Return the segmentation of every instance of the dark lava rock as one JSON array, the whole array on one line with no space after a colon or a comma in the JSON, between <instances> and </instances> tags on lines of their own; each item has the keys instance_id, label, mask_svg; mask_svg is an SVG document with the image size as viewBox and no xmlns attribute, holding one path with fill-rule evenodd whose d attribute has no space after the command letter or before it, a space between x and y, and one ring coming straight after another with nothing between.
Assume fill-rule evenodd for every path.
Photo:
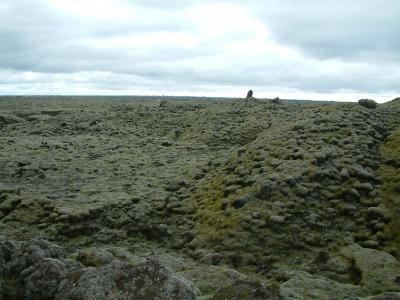
<instances>
[{"instance_id":1,"label":"dark lava rock","mask_svg":"<svg viewBox=\"0 0 400 300\"><path fill-rule=\"evenodd\" d=\"M57 291L60 282L65 278L67 271L65 264L60 260L49 258L45 258L40 262L27 268L18 275L17 282L17 289L18 296L22 299L53 299Z\"/></svg>"},{"instance_id":2,"label":"dark lava rock","mask_svg":"<svg viewBox=\"0 0 400 300\"><path fill-rule=\"evenodd\" d=\"M14 274L18 274L28 267L41 261L46 258L57 258L57 259L65 257L63 249L59 246L51 243L45 240L38 239L34 239L22 243L19 249L14 252L11 258L11 261L8 266L9 271Z\"/></svg>"},{"instance_id":3,"label":"dark lava rock","mask_svg":"<svg viewBox=\"0 0 400 300\"><path fill-rule=\"evenodd\" d=\"M4 300L5 285L4 287L5 267L7 262L11 259L11 255L15 248L15 244L8 241L2 240L0 236L0 300Z\"/></svg>"},{"instance_id":4,"label":"dark lava rock","mask_svg":"<svg viewBox=\"0 0 400 300\"><path fill-rule=\"evenodd\" d=\"M44 240L35 239L19 243L14 242L0 236L0 273L4 280L0 282L0 299L53 299L58 286L58 282L62 279L66 271L65 264L58 259L64 257L64 253L61 247Z\"/></svg>"},{"instance_id":5,"label":"dark lava rock","mask_svg":"<svg viewBox=\"0 0 400 300\"><path fill-rule=\"evenodd\" d=\"M282 103L279 97L277 97L272 99L271 98L270 103L277 104L281 104Z\"/></svg>"},{"instance_id":6,"label":"dark lava rock","mask_svg":"<svg viewBox=\"0 0 400 300\"><path fill-rule=\"evenodd\" d=\"M61 282L55 300L72 299L103 300L110 299L130 299L179 300L184 300L195 299L195 292L189 281L184 278L173 273L172 271L155 259L150 259L133 267L126 263L115 261L101 267L97 268L92 267L71 269L68 273L67 278Z\"/></svg>"},{"instance_id":7,"label":"dark lava rock","mask_svg":"<svg viewBox=\"0 0 400 300\"><path fill-rule=\"evenodd\" d=\"M260 187L258 191L256 196L260 198L261 199L265 200L271 197L271 196L273 192L276 187L276 183L269 180L266 180Z\"/></svg>"},{"instance_id":8,"label":"dark lava rock","mask_svg":"<svg viewBox=\"0 0 400 300\"><path fill-rule=\"evenodd\" d=\"M77 259L83 264L86 266L92 266L96 267L110 263L113 259L113 255L109 252L104 249L98 248L86 248L88 249L79 250Z\"/></svg>"},{"instance_id":9,"label":"dark lava rock","mask_svg":"<svg viewBox=\"0 0 400 300\"><path fill-rule=\"evenodd\" d=\"M240 198L236 199L232 202L232 206L237 209L241 208L246 205L249 201L249 199L245 198Z\"/></svg>"},{"instance_id":10,"label":"dark lava rock","mask_svg":"<svg viewBox=\"0 0 400 300\"><path fill-rule=\"evenodd\" d=\"M249 90L246 96L246 99L249 99L253 97L253 91L251 90Z\"/></svg>"},{"instance_id":11,"label":"dark lava rock","mask_svg":"<svg viewBox=\"0 0 400 300\"><path fill-rule=\"evenodd\" d=\"M64 259L65 255L63 249L59 246L43 240L36 239L17 243L0 236L0 300L9 299L42 299L46 300L55 299L61 300L68 299L128 299L191 300L196 298L196 290L189 281L174 273L155 258L148 259L140 263L134 265L115 259L112 254L104 250L91 248L78 252L78 258L90 265L102 265L98 267L86 267L77 261L69 259Z\"/></svg>"}]
</instances>

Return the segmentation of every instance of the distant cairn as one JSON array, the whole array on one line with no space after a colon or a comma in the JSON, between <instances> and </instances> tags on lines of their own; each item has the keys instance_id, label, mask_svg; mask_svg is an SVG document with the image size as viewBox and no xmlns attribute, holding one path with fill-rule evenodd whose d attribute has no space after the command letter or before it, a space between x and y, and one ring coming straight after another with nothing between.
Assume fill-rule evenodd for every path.
<instances>
[{"instance_id":1,"label":"distant cairn","mask_svg":"<svg viewBox=\"0 0 400 300\"><path fill-rule=\"evenodd\" d=\"M254 91L250 90L247 92L246 101L250 100L254 100L253 96L253 92Z\"/></svg>"},{"instance_id":2,"label":"distant cairn","mask_svg":"<svg viewBox=\"0 0 400 300\"><path fill-rule=\"evenodd\" d=\"M377 107L377 103L373 100L369 99L360 99L359 101L358 99L358 104L367 108L374 109Z\"/></svg>"},{"instance_id":3,"label":"distant cairn","mask_svg":"<svg viewBox=\"0 0 400 300\"><path fill-rule=\"evenodd\" d=\"M275 97L277 98L270 99L270 103L277 104L281 104L282 103L279 97Z\"/></svg>"}]
</instances>

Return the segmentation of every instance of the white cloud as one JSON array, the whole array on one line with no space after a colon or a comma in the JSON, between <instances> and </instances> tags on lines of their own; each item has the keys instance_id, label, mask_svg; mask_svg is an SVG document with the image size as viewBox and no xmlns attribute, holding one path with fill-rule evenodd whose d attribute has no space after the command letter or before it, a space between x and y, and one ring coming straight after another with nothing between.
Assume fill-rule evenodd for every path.
<instances>
[{"instance_id":1,"label":"white cloud","mask_svg":"<svg viewBox=\"0 0 400 300\"><path fill-rule=\"evenodd\" d=\"M53 0L48 2L53 8L75 18L88 18L92 21L104 22L105 20L109 21L118 22L129 20L135 18L140 17L140 12L136 10L125 2L117 0Z\"/></svg>"}]
</instances>

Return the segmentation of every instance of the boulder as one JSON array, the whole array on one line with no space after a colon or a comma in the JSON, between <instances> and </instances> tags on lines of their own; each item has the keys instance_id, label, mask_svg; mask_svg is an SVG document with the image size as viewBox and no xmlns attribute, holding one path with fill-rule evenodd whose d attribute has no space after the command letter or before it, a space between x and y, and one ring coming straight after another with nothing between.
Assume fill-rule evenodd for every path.
<instances>
[{"instance_id":1,"label":"boulder","mask_svg":"<svg viewBox=\"0 0 400 300\"><path fill-rule=\"evenodd\" d=\"M377 107L377 103L373 100L369 99L360 99L359 101L358 99L358 104L367 108L373 109Z\"/></svg>"},{"instance_id":2,"label":"boulder","mask_svg":"<svg viewBox=\"0 0 400 300\"><path fill-rule=\"evenodd\" d=\"M380 219L385 221L389 221L390 219L390 214L388 210L383 207L369 207L366 212L367 214L367 218L370 219Z\"/></svg>"},{"instance_id":3,"label":"boulder","mask_svg":"<svg viewBox=\"0 0 400 300\"><path fill-rule=\"evenodd\" d=\"M270 180L265 180L260 186L257 192L256 196L261 199L265 200L269 199L276 188L276 183Z\"/></svg>"},{"instance_id":4,"label":"boulder","mask_svg":"<svg viewBox=\"0 0 400 300\"><path fill-rule=\"evenodd\" d=\"M171 192L175 192L177 191L186 185L186 183L184 181L180 180L170 180L165 187L166 190Z\"/></svg>"},{"instance_id":5,"label":"boulder","mask_svg":"<svg viewBox=\"0 0 400 300\"><path fill-rule=\"evenodd\" d=\"M61 260L49 258L46 258L41 261L27 268L20 273L17 279L17 284L16 288L18 295L21 299L54 299L56 293L60 282L64 279L67 273L67 269L65 265Z\"/></svg>"},{"instance_id":6,"label":"boulder","mask_svg":"<svg viewBox=\"0 0 400 300\"><path fill-rule=\"evenodd\" d=\"M382 251L361 247L356 244L341 249L341 255L350 261L353 262L354 270L359 273L360 280L359 284L368 290L369 293L382 293L388 291L400 291L399 274L400 276L400 264L394 257L387 253Z\"/></svg>"},{"instance_id":7,"label":"boulder","mask_svg":"<svg viewBox=\"0 0 400 300\"><path fill-rule=\"evenodd\" d=\"M111 253L104 249L100 248L86 248L88 249L83 249L78 252L77 259L79 261L86 266L90 266L97 267L109 263L113 260L113 256Z\"/></svg>"},{"instance_id":8,"label":"boulder","mask_svg":"<svg viewBox=\"0 0 400 300\"><path fill-rule=\"evenodd\" d=\"M16 248L17 247L15 243L11 241L6 239L2 236L0 236L0 265L3 264L3 265L10 261L13 253L15 252Z\"/></svg>"},{"instance_id":9,"label":"boulder","mask_svg":"<svg viewBox=\"0 0 400 300\"><path fill-rule=\"evenodd\" d=\"M196 290L188 280L174 273L167 267L154 258L143 260L131 257L121 249L113 247L108 250L100 248L90 248L79 251L70 256L76 258L89 266L84 266L78 261L66 259L62 248L45 240L35 239L19 243L15 243L0 236L0 300L9 299L126 299L163 299L191 300L196 298ZM113 254L128 261L124 262L117 260Z\"/></svg>"},{"instance_id":10,"label":"boulder","mask_svg":"<svg viewBox=\"0 0 400 300\"><path fill-rule=\"evenodd\" d=\"M24 119L16 116L12 115L1 114L0 117L0 126L3 125L7 125L21 122L25 121Z\"/></svg>"},{"instance_id":11,"label":"boulder","mask_svg":"<svg viewBox=\"0 0 400 300\"><path fill-rule=\"evenodd\" d=\"M5 214L7 214L14 209L17 205L21 203L21 198L18 196L10 196L12 197L8 197L5 201L1 202L0 207L0 211L4 213Z\"/></svg>"},{"instance_id":12,"label":"boulder","mask_svg":"<svg viewBox=\"0 0 400 300\"><path fill-rule=\"evenodd\" d=\"M59 259L65 256L63 249L57 245L41 239L33 239L22 243L20 247L12 255L11 260L8 267L9 272L16 275L20 273L25 269L41 261L46 258L55 258Z\"/></svg>"},{"instance_id":13,"label":"boulder","mask_svg":"<svg viewBox=\"0 0 400 300\"><path fill-rule=\"evenodd\" d=\"M306 299L311 300L321 300L344 299L356 299L355 297L363 295L363 290L357 286L349 284L342 284L332 280L319 276L314 276L308 273L300 271L294 271L290 279L280 285L279 294L282 300L302 300Z\"/></svg>"},{"instance_id":14,"label":"boulder","mask_svg":"<svg viewBox=\"0 0 400 300\"><path fill-rule=\"evenodd\" d=\"M261 300L265 299L274 300L279 300L278 290L267 286L257 281L247 279L238 281L227 287L223 288L216 293L210 300L223 300L227 299L234 300Z\"/></svg>"},{"instance_id":15,"label":"boulder","mask_svg":"<svg viewBox=\"0 0 400 300\"><path fill-rule=\"evenodd\" d=\"M173 273L169 268L160 263L157 259L152 258L133 266L118 260L97 268L92 267L80 268L74 268L69 271L66 278L61 282L55 298L56 300L77 299L97 300L106 299L143 299L166 300L191 300L196 298L195 290L189 281L182 277Z\"/></svg>"}]
</instances>

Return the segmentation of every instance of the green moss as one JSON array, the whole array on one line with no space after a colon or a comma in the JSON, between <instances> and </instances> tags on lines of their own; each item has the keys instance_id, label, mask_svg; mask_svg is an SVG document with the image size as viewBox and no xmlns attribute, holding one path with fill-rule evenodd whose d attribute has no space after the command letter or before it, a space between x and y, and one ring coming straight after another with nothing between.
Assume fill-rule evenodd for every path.
<instances>
[{"instance_id":1,"label":"green moss","mask_svg":"<svg viewBox=\"0 0 400 300\"><path fill-rule=\"evenodd\" d=\"M213 294L218 290L214 287L212 286L207 282L203 282L205 283L197 283L196 285L199 289L202 295L208 295Z\"/></svg>"},{"instance_id":2,"label":"green moss","mask_svg":"<svg viewBox=\"0 0 400 300\"><path fill-rule=\"evenodd\" d=\"M387 139L387 141L383 146L381 150L382 153L385 159L389 159L398 158L400 157L400 129L397 129L397 130L391 133Z\"/></svg>"},{"instance_id":3,"label":"green moss","mask_svg":"<svg viewBox=\"0 0 400 300\"><path fill-rule=\"evenodd\" d=\"M230 286L224 288L220 290L213 296L212 300L218 300L233 299L237 300L274 299L278 299L278 290L266 286L260 282L256 281L248 280L241 280L236 282L235 282Z\"/></svg>"},{"instance_id":4,"label":"green moss","mask_svg":"<svg viewBox=\"0 0 400 300\"><path fill-rule=\"evenodd\" d=\"M43 209L40 207L32 207L27 210L19 209L14 211L13 214L15 221L20 222L26 224L34 224L38 223L40 219L43 212Z\"/></svg>"},{"instance_id":5,"label":"green moss","mask_svg":"<svg viewBox=\"0 0 400 300\"><path fill-rule=\"evenodd\" d=\"M350 129L348 128L344 128L337 131L327 133L326 135L321 138L327 143L331 143L332 140L339 140L346 137L351 136L352 133Z\"/></svg>"},{"instance_id":6,"label":"green moss","mask_svg":"<svg viewBox=\"0 0 400 300\"><path fill-rule=\"evenodd\" d=\"M224 210L222 209L224 196L223 174L218 174L205 188L206 192L202 194L198 194L199 202L205 205L202 208L198 209L197 216L199 223L197 230L197 235L211 242L221 240L225 235L239 224L240 219L237 214L224 214Z\"/></svg>"},{"instance_id":7,"label":"green moss","mask_svg":"<svg viewBox=\"0 0 400 300\"><path fill-rule=\"evenodd\" d=\"M385 228L383 234L384 237L387 241L384 249L395 254L400 254L400 169L399 165L393 162L400 162L400 128L390 134L386 143L381 148L381 152L384 160L389 163L384 164L379 168L378 173L383 183L381 186L379 193L382 198L385 205L388 208L392 215L391 221Z\"/></svg>"}]
</instances>

